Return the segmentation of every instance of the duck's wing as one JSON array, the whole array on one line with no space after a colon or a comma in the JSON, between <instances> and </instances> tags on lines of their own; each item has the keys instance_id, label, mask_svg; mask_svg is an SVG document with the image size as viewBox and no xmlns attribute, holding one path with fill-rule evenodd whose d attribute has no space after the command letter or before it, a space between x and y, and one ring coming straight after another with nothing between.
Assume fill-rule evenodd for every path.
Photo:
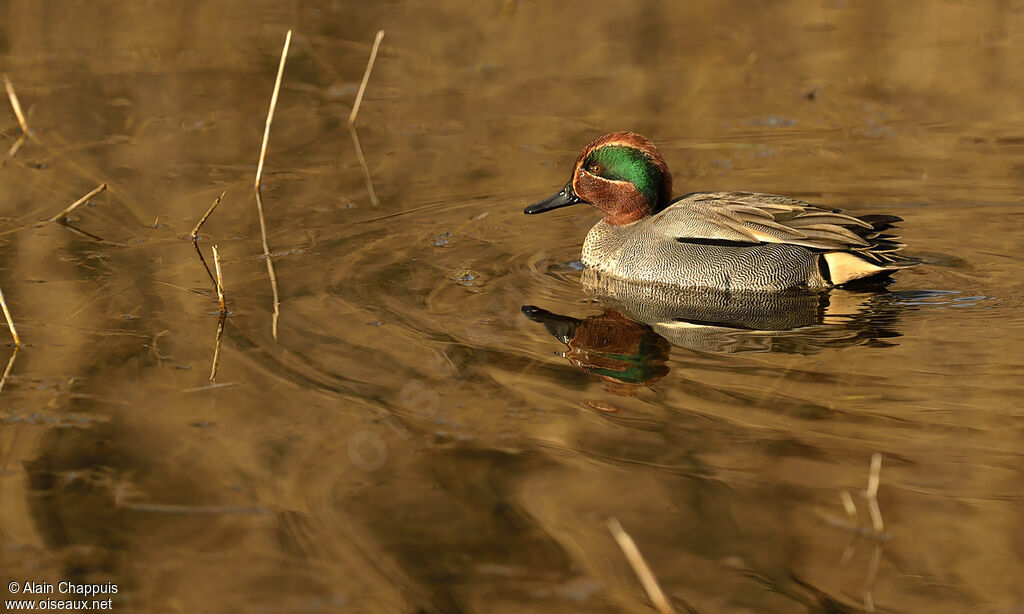
<instances>
[{"instance_id":1,"label":"duck's wing","mask_svg":"<svg viewBox=\"0 0 1024 614\"><path fill-rule=\"evenodd\" d=\"M706 243L711 242L734 243L782 243L829 251L837 250L882 252L895 251L903 247L896 236L881 234L901 219L895 216L881 215L856 216L838 209L824 208L804 201L775 195L744 192L705 192L688 195L676 201L653 218L652 227L665 236L684 242Z\"/></svg>"}]
</instances>

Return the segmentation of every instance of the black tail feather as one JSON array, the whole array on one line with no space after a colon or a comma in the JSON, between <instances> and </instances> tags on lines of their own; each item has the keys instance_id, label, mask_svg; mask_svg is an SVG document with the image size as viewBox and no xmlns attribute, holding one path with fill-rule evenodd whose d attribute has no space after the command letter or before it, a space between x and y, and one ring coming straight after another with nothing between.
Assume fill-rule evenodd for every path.
<instances>
[{"instance_id":1,"label":"black tail feather","mask_svg":"<svg viewBox=\"0 0 1024 614\"><path fill-rule=\"evenodd\" d=\"M886 230L893 227L895 224L903 221L903 219L895 215L879 214L868 214L866 215L856 216L861 220L871 225L873 230L878 231Z\"/></svg>"}]
</instances>

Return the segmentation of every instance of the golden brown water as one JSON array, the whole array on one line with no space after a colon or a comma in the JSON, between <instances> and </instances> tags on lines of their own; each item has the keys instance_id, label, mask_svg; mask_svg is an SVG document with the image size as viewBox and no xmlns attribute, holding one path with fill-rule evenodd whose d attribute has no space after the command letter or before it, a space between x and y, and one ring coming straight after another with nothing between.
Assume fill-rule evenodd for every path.
<instances>
[{"instance_id":1,"label":"golden brown water","mask_svg":"<svg viewBox=\"0 0 1024 614\"><path fill-rule=\"evenodd\" d=\"M0 167L0 281L24 343L0 392L0 581L117 583L114 612L653 612L605 521L621 520L679 612L1020 612L1024 606L1024 419L1020 248L1024 241L1024 2L952 2L456 2L438 2L283 4L0 3L0 68L13 82L36 135ZM572 262L596 213L576 207L534 218L520 211L563 185L578 150L593 137L616 128L637 130L657 141L673 169L678 192L723 188L775 192L863 212L900 214L909 251L928 263L900 274L885 294L836 293L828 299L846 314L795 333L686 338L633 322L590 299ZM281 44L289 26L295 33L270 142L263 193L281 294L280 340L271 337L272 301L251 187ZM216 387L207 386L218 320L216 295L187 235L217 194L228 191L202 232L201 248L221 248L229 311ZM882 539L846 530L841 492L851 492L862 525L870 526L864 491L873 453L883 455L878 501L885 525ZM379 204L373 206L346 122L376 29L388 30L358 118L358 134ZM522 313L524 304L587 324L571 349ZM103 181L111 187L70 219L103 243L54 223L33 227ZM0 116L0 152L13 147L20 130L5 104Z\"/></svg>"}]
</instances>

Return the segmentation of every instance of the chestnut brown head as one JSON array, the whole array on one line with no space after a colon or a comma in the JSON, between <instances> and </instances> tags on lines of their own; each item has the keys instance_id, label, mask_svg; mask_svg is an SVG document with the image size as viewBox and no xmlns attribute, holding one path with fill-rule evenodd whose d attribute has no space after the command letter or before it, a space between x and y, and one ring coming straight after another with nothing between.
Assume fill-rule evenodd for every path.
<instances>
[{"instance_id":1,"label":"chestnut brown head","mask_svg":"<svg viewBox=\"0 0 1024 614\"><path fill-rule=\"evenodd\" d=\"M575 164L572 177L563 189L555 195L525 208L524 213L535 214L582 202L590 204L605 213L604 222L615 225L629 224L663 209L671 199L672 179L665 160L652 142L639 134L628 132L614 132L594 140L582 151Z\"/></svg>"}]
</instances>

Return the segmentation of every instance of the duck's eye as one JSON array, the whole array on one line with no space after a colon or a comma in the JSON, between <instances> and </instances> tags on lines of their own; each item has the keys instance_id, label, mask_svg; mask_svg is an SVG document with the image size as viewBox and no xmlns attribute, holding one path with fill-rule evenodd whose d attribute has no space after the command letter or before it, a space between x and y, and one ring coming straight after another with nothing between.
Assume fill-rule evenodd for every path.
<instances>
[{"instance_id":1,"label":"duck's eye","mask_svg":"<svg viewBox=\"0 0 1024 614\"><path fill-rule=\"evenodd\" d=\"M600 164L594 163L589 166L588 171L595 175L600 175L603 169Z\"/></svg>"}]
</instances>

